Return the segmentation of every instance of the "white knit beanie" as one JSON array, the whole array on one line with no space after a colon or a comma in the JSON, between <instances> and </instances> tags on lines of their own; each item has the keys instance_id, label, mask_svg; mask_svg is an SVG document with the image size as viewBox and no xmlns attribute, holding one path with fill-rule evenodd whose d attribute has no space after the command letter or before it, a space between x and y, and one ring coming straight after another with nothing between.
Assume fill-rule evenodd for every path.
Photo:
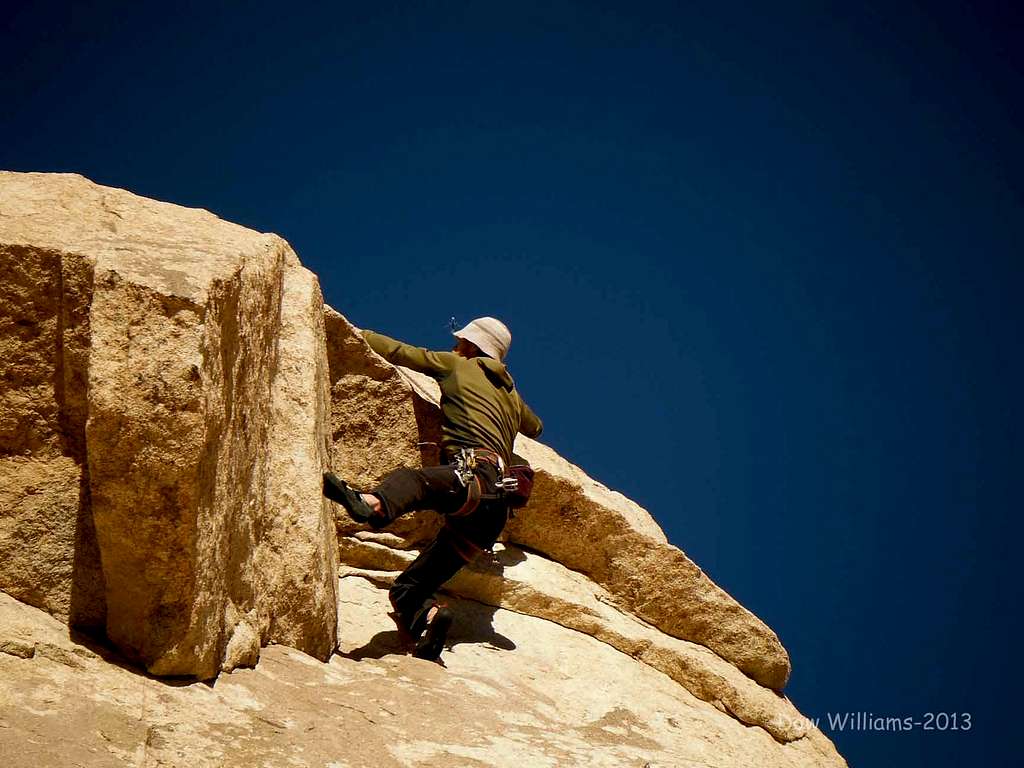
<instances>
[{"instance_id":1,"label":"white knit beanie","mask_svg":"<svg viewBox=\"0 0 1024 768\"><path fill-rule=\"evenodd\" d=\"M511 344L511 334L508 328L500 321L492 317L482 317L474 320L461 329L453 332L454 337L465 339L475 345L485 354L494 359L503 360L507 354Z\"/></svg>"}]
</instances>

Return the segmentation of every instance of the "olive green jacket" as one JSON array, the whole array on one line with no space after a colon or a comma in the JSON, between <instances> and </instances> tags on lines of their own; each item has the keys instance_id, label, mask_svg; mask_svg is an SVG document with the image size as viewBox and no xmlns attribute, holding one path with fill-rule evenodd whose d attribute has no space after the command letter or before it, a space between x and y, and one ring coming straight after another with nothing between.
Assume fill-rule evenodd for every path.
<instances>
[{"instance_id":1,"label":"olive green jacket","mask_svg":"<svg viewBox=\"0 0 1024 768\"><path fill-rule=\"evenodd\" d=\"M442 430L442 450L446 455L453 449L464 447L481 447L496 451L507 463L511 460L514 440L518 431L529 437L539 437L543 427L541 421L521 398L507 369L500 361L485 356L467 359L453 352L436 352L406 344L372 331L363 331L362 335L373 350L390 362L428 375L438 381L441 390Z\"/></svg>"}]
</instances>

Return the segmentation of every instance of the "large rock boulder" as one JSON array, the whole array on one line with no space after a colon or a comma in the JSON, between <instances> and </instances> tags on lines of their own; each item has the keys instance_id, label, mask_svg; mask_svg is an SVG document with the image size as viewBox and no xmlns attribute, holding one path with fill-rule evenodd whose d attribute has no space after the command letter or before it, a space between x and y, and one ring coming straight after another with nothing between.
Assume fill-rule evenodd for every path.
<instances>
[{"instance_id":1,"label":"large rock boulder","mask_svg":"<svg viewBox=\"0 0 1024 768\"><path fill-rule=\"evenodd\" d=\"M446 585L458 617L441 667L408 657L387 617L386 587L439 527L438 515L426 510L373 533L330 508L321 496L321 472L329 465L358 485L369 486L394 466L436 463L440 419L434 382L383 362L342 315L324 307L316 280L281 238L245 230L201 211L150 201L73 176L0 173L0 427L0 751L14 767L63 762L95 766L142 761L171 766L276 764L315 765L529 764L676 765L835 767L845 765L826 738L779 693L790 667L778 638L670 544L650 514L535 442L521 439L516 448L538 470L534 500L511 524L493 556L480 556ZM218 679L212 684L168 685L125 668L125 656L156 674ZM105 633L116 652L68 626Z\"/></svg>"},{"instance_id":2,"label":"large rock boulder","mask_svg":"<svg viewBox=\"0 0 1024 768\"><path fill-rule=\"evenodd\" d=\"M320 494L320 474L327 461L328 398L322 301L316 281L283 240L224 222L206 211L182 208L93 184L78 175L0 173L0 270L7 276L0 290L0 504L0 588L75 625L101 627L120 650L155 674L212 677L223 667L255 659L260 643L283 641L325 659L336 645L336 559L332 517Z\"/></svg>"}]
</instances>

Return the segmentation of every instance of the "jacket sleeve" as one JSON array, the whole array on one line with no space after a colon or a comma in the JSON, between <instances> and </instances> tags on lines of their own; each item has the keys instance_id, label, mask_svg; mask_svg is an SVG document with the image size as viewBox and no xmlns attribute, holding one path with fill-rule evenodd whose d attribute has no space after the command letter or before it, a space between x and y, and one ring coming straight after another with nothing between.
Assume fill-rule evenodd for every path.
<instances>
[{"instance_id":1,"label":"jacket sleeve","mask_svg":"<svg viewBox=\"0 0 1024 768\"><path fill-rule=\"evenodd\" d=\"M536 438L541 435L543 428L542 422L539 418L522 399L522 410L519 431L526 436L532 438Z\"/></svg>"},{"instance_id":2,"label":"jacket sleeve","mask_svg":"<svg viewBox=\"0 0 1024 768\"><path fill-rule=\"evenodd\" d=\"M363 330L362 335L372 349L393 364L400 365L436 378L442 378L454 369L456 357L454 352L435 352L403 343L373 331Z\"/></svg>"}]
</instances>

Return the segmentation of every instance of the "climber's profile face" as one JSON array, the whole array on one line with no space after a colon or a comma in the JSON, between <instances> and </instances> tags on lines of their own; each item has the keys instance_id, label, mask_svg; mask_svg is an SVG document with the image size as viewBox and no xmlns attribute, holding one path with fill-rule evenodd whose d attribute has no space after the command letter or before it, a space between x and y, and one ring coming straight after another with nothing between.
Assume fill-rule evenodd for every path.
<instances>
[{"instance_id":1,"label":"climber's profile face","mask_svg":"<svg viewBox=\"0 0 1024 768\"><path fill-rule=\"evenodd\" d=\"M452 351L461 356L467 359L471 359L478 356L481 354L478 348L471 342L462 338L456 338L456 342L453 347Z\"/></svg>"}]
</instances>

